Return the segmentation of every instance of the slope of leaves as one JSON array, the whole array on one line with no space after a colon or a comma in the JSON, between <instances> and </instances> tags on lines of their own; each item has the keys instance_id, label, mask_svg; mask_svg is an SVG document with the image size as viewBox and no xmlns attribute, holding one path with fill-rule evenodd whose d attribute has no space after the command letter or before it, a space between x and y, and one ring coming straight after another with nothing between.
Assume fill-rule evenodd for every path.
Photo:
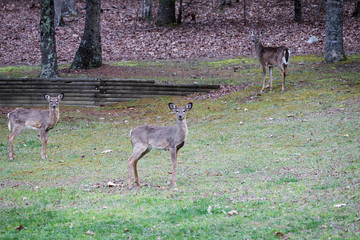
<instances>
[{"instance_id":1,"label":"slope of leaves","mask_svg":"<svg viewBox=\"0 0 360 240\"><path fill-rule=\"evenodd\" d=\"M186 9L184 16L188 15L190 11L195 14L195 21L189 17L185 17L181 26L155 27L154 22L141 21L141 1L125 0L102 0L102 36L103 58L104 62L127 60L162 59L189 59L218 58L253 55L254 51L248 33L250 28L256 31L265 30L264 45L287 45L293 54L311 53L320 54L324 53L325 35L325 14L317 11L317 0L303 0L303 23L294 23L293 2L284 0L272 1L259 0L247 1L246 11L247 25L244 24L243 1L237 3L233 2L233 6L223 9L219 9L220 1L216 0L207 1L201 0ZM0 37L0 66L19 65L36 65L41 63L39 26L40 12L40 5L38 0L1 1L0 6L0 20L2 27ZM84 27L85 15L85 1L77 1L78 16L65 18L65 26L56 28L58 60L60 64L71 63L80 42ZM346 0L344 4L344 47L346 54L360 52L360 38L358 32L360 28L360 20L350 17L355 4ZM316 36L320 40L312 44L305 43L312 36ZM156 15L157 5L155 0L153 14Z\"/></svg>"}]
</instances>

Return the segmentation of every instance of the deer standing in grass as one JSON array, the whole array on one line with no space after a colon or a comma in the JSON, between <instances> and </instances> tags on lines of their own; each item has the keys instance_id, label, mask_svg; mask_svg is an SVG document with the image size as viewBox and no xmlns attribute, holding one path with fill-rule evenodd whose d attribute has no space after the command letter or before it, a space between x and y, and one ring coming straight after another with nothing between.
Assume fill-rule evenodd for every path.
<instances>
[{"instance_id":1,"label":"deer standing in grass","mask_svg":"<svg viewBox=\"0 0 360 240\"><path fill-rule=\"evenodd\" d=\"M30 109L18 108L14 110L8 114L8 127L11 132L8 137L9 143L9 156L10 160L14 160L13 145L13 140L23 129L28 128L38 130L40 134L41 144L42 144L41 151L41 155L42 159L47 159L47 154L46 149L48 138L48 134L49 130L53 129L57 123L59 119L59 103L63 98L65 94L61 94L56 97L52 97L46 94L44 97L49 103L49 110L37 109Z\"/></svg>"},{"instance_id":2,"label":"deer standing in grass","mask_svg":"<svg viewBox=\"0 0 360 240\"><path fill-rule=\"evenodd\" d=\"M269 67L269 73L270 77L269 81L270 87L270 92L272 89L272 70L273 66L277 66L281 72L282 78L282 93L285 89L285 82L287 65L289 64L290 52L288 48L284 46L276 47L265 47L262 45L261 38L263 34L263 30L261 30L259 35L255 35L251 29L249 33L252 37L252 42L254 43L255 47L256 54L262 66L263 70L263 77L262 88L260 92L261 94L264 90L265 86L266 72L266 68Z\"/></svg>"},{"instance_id":3,"label":"deer standing in grass","mask_svg":"<svg viewBox=\"0 0 360 240\"><path fill-rule=\"evenodd\" d=\"M134 128L131 132L131 141L133 148L133 153L128 162L128 188L131 188L131 170L134 169L135 180L138 187L140 187L139 179L137 171L137 162L153 148L163 150L170 150L170 152L172 163L172 183L174 188L176 188L176 172L177 156L179 149L183 147L185 143L188 134L188 130L186 120L186 113L192 109L192 103L188 103L185 107L178 107L172 103L168 103L169 107L176 115L176 124L172 126L157 126L145 125Z\"/></svg>"}]
</instances>

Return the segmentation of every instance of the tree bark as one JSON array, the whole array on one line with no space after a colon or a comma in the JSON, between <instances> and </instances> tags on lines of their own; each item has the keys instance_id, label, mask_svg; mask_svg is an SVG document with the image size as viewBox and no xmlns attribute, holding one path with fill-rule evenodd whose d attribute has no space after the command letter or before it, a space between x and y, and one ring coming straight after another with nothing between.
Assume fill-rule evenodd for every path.
<instances>
[{"instance_id":1,"label":"tree bark","mask_svg":"<svg viewBox=\"0 0 360 240\"><path fill-rule=\"evenodd\" d=\"M54 5L55 13L54 17L55 23L55 27L59 27L58 26L62 25L62 15L61 11L63 3L64 0L54 0Z\"/></svg>"},{"instance_id":2,"label":"tree bark","mask_svg":"<svg viewBox=\"0 0 360 240\"><path fill-rule=\"evenodd\" d=\"M294 3L294 21L297 22L301 22L302 18L301 0L295 0Z\"/></svg>"},{"instance_id":3,"label":"tree bark","mask_svg":"<svg viewBox=\"0 0 360 240\"><path fill-rule=\"evenodd\" d=\"M76 16L78 14L75 7L75 0L64 0L64 2L63 2L61 11L63 16Z\"/></svg>"},{"instance_id":4,"label":"tree bark","mask_svg":"<svg viewBox=\"0 0 360 240\"><path fill-rule=\"evenodd\" d=\"M159 5L157 17L156 21L156 25L159 26L165 26L167 25L176 23L175 10L175 0L159 0Z\"/></svg>"},{"instance_id":5,"label":"tree bark","mask_svg":"<svg viewBox=\"0 0 360 240\"><path fill-rule=\"evenodd\" d=\"M244 1L243 6L243 13L244 17L243 15L244 19L244 26L248 25L247 24L246 11L247 13L246 8L246 0L242 0Z\"/></svg>"},{"instance_id":6,"label":"tree bark","mask_svg":"<svg viewBox=\"0 0 360 240\"><path fill-rule=\"evenodd\" d=\"M355 3L354 12L353 10L352 17L353 17L357 18L360 17L360 1L359 1Z\"/></svg>"},{"instance_id":7,"label":"tree bark","mask_svg":"<svg viewBox=\"0 0 360 240\"><path fill-rule=\"evenodd\" d=\"M142 0L142 18L145 20L152 20L152 0Z\"/></svg>"},{"instance_id":8,"label":"tree bark","mask_svg":"<svg viewBox=\"0 0 360 240\"><path fill-rule=\"evenodd\" d=\"M230 0L222 0L221 2L221 6L231 6L232 5L232 1Z\"/></svg>"},{"instance_id":9,"label":"tree bark","mask_svg":"<svg viewBox=\"0 0 360 240\"><path fill-rule=\"evenodd\" d=\"M325 62L335 62L346 59L343 48L343 0L327 0L326 11L326 32L325 55Z\"/></svg>"},{"instance_id":10,"label":"tree bark","mask_svg":"<svg viewBox=\"0 0 360 240\"><path fill-rule=\"evenodd\" d=\"M177 24L181 24L182 22L183 5L183 0L179 0L179 10L177 18Z\"/></svg>"},{"instance_id":11,"label":"tree bark","mask_svg":"<svg viewBox=\"0 0 360 240\"><path fill-rule=\"evenodd\" d=\"M54 16L54 0L41 0L40 4L41 6L40 28L41 42L41 68L40 77L45 78L58 77L58 66L57 62L56 41L55 35Z\"/></svg>"},{"instance_id":12,"label":"tree bark","mask_svg":"<svg viewBox=\"0 0 360 240\"><path fill-rule=\"evenodd\" d=\"M81 42L79 48L76 53L73 61L71 65L71 69L87 69L99 67L102 65L102 50L101 45L100 22L101 0L87 0L86 5L86 16L84 34Z\"/></svg>"}]
</instances>

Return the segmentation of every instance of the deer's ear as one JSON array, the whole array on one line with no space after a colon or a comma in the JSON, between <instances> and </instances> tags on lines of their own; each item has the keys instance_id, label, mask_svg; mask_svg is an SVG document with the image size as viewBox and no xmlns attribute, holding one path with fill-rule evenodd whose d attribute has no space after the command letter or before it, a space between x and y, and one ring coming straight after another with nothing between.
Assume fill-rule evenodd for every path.
<instances>
[{"instance_id":1,"label":"deer's ear","mask_svg":"<svg viewBox=\"0 0 360 240\"><path fill-rule=\"evenodd\" d=\"M50 101L50 97L51 98L48 94L44 94L44 99L48 101Z\"/></svg>"},{"instance_id":2,"label":"deer's ear","mask_svg":"<svg viewBox=\"0 0 360 240\"><path fill-rule=\"evenodd\" d=\"M191 110L193 105L190 101L188 104L187 103L185 107L187 111Z\"/></svg>"},{"instance_id":3,"label":"deer's ear","mask_svg":"<svg viewBox=\"0 0 360 240\"><path fill-rule=\"evenodd\" d=\"M249 34L252 36L254 36L254 34L252 30L249 30Z\"/></svg>"},{"instance_id":4,"label":"deer's ear","mask_svg":"<svg viewBox=\"0 0 360 240\"><path fill-rule=\"evenodd\" d=\"M171 111L172 110L173 111L177 108L175 104L173 103L169 103L168 105Z\"/></svg>"},{"instance_id":5,"label":"deer's ear","mask_svg":"<svg viewBox=\"0 0 360 240\"><path fill-rule=\"evenodd\" d=\"M64 94L62 93L60 94L59 94L57 98L60 100L62 100L64 98Z\"/></svg>"}]
</instances>

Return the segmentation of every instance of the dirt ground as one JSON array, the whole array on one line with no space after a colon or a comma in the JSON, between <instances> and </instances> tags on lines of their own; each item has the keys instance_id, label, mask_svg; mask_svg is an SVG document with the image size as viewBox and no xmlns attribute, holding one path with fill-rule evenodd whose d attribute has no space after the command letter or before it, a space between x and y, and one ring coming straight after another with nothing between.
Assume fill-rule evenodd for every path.
<instances>
[{"instance_id":1,"label":"dirt ground","mask_svg":"<svg viewBox=\"0 0 360 240\"><path fill-rule=\"evenodd\" d=\"M201 0L185 9L183 22L181 26L156 27L153 20L148 22L141 20L141 1L125 0L102 0L101 27L103 59L104 63L127 60L194 59L219 59L241 56L254 56L254 48L250 40L249 29L259 32L262 28L265 32L263 39L264 45L270 46L285 45L291 50L292 55L305 54L324 54L326 16L324 12L318 12L318 0L302 0L302 12L303 20L300 24L293 21L294 15L293 1L286 1L282 0L272 1L260 0L247 2L245 16L243 9L243 1L233 2L233 6L223 9L219 8L220 0ZM27 65L39 65L41 61L39 24L40 14L40 5L38 0L23 0L11 1L0 1L0 22L2 26L0 37L0 66ZM77 4L78 16L65 18L65 26L56 28L58 64L70 64L73 58L81 40L84 27L85 15L85 1L78 0ZM360 53L360 20L351 16L355 3L354 1L344 1L344 49L347 54ZM96 70L98 74L107 74L115 69L106 65ZM312 36L318 37L318 42L310 44L306 42ZM122 68L117 74L137 74ZM153 10L154 17L156 17L157 5L155 0ZM186 16L190 14L195 14L195 19ZM185 0L185 5L190 0ZM246 16L246 25L244 20Z\"/></svg>"}]
</instances>

